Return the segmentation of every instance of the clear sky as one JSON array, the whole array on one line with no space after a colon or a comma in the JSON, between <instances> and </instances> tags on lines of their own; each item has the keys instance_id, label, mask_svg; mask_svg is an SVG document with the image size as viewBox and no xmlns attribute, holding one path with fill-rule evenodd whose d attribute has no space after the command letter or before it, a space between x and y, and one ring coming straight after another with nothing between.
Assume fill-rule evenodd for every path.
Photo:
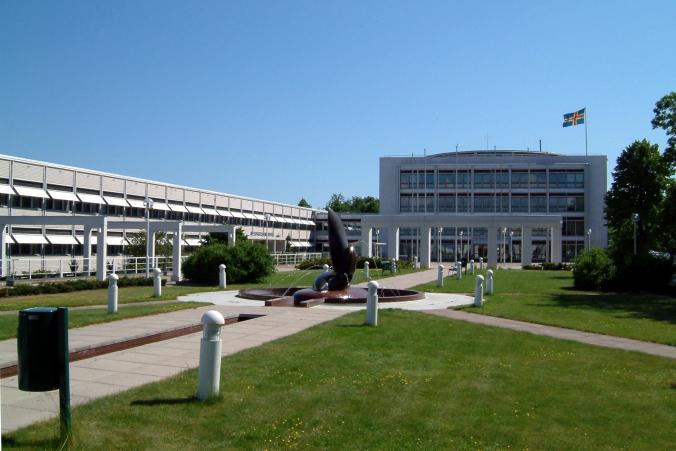
<instances>
[{"instance_id":1,"label":"clear sky","mask_svg":"<svg viewBox=\"0 0 676 451\"><path fill-rule=\"evenodd\" d=\"M610 172L620 151L635 139L647 138L663 146L667 139L661 130L651 130L652 107L661 96L676 89L676 1L483 1L205 1L53 1L3 0L0 4L0 153L296 204L301 197L322 208L331 193L378 196L378 157L385 155L431 154L459 149L536 149L541 138L544 150L570 154L584 154L584 126L561 128L563 113L588 107L589 154L608 154Z\"/></svg>"}]
</instances>

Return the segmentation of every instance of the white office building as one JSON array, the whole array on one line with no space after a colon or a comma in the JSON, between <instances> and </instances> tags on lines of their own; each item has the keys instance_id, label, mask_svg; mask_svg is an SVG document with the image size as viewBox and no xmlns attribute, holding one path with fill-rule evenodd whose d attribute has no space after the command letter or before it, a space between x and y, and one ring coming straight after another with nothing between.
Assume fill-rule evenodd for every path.
<instances>
[{"instance_id":1,"label":"white office building","mask_svg":"<svg viewBox=\"0 0 676 451\"><path fill-rule=\"evenodd\" d=\"M313 216L316 210L271 201L136 178L10 156L0 155L0 245L1 255L0 276L25 273L27 268L12 266L12 261L19 261L43 268L60 257L71 256L86 259L77 265L88 266L88 259L103 255L99 263L110 265L111 257L124 255L129 233L150 229L151 233L163 231L172 237L175 250L180 256L180 249L199 246L201 237L209 232L225 232L233 235L234 228L241 228L249 238L267 245L272 252L284 252L287 248L302 251L311 249L310 234L314 227ZM53 272L64 272L63 262L60 267L46 268ZM105 246L99 245L103 231Z\"/></svg>"},{"instance_id":2,"label":"white office building","mask_svg":"<svg viewBox=\"0 0 676 451\"><path fill-rule=\"evenodd\" d=\"M607 156L574 156L542 152L498 151L466 151L414 157L381 157L380 162L380 214L361 216L359 244L364 255L374 255L374 233L378 233L382 255L398 259L418 258L424 267L434 261L454 261L461 258L477 260L481 257L490 264L517 262L521 263L570 261L587 246L607 247L607 229L604 219L604 201L607 179Z\"/></svg>"}]
</instances>

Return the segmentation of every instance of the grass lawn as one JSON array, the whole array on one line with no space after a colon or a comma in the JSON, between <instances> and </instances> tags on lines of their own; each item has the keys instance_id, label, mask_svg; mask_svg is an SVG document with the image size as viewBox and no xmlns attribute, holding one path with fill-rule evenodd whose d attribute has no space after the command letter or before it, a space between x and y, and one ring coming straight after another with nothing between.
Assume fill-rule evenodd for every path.
<instances>
[{"instance_id":1,"label":"grass lawn","mask_svg":"<svg viewBox=\"0 0 676 451\"><path fill-rule=\"evenodd\" d=\"M205 306L210 304L195 302L173 302L171 303L130 306L120 306L116 314L107 314L107 308L101 308L69 311L69 328L76 328L98 323L114 321L136 317L170 312L178 310L189 309ZM16 337L18 322L18 315L0 315L0 340Z\"/></svg>"},{"instance_id":2,"label":"grass lawn","mask_svg":"<svg viewBox=\"0 0 676 451\"><path fill-rule=\"evenodd\" d=\"M205 404L194 401L198 371L190 370L176 377L93 402L73 410L75 447L86 449L246 449L304 448L316 449L590 449L672 449L676 439L676 364L671 360L439 318L420 313L382 310L379 328L362 327L364 312L355 313L289 337L233 355L222 361L221 397ZM17 431L2 437L5 448L57 448L58 422L54 420Z\"/></svg>"},{"instance_id":3,"label":"grass lawn","mask_svg":"<svg viewBox=\"0 0 676 451\"><path fill-rule=\"evenodd\" d=\"M676 346L676 298L649 293L610 293L578 291L573 288L572 273L564 271L543 271L499 270L494 273L495 283L495 294L486 296L487 302L482 308L468 307L466 311L531 322L667 344ZM443 288L437 288L435 283L420 285L416 289L434 292L474 293L475 276L464 277L461 281L446 277Z\"/></svg>"}]
</instances>

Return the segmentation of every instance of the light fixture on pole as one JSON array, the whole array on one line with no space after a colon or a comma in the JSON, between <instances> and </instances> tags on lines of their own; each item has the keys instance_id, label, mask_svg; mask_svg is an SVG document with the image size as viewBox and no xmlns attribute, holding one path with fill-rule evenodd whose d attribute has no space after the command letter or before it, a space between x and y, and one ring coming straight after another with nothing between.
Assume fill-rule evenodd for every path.
<instances>
[{"instance_id":1,"label":"light fixture on pole","mask_svg":"<svg viewBox=\"0 0 676 451\"><path fill-rule=\"evenodd\" d=\"M460 257L462 261L463 249L463 239L462 239L464 231L462 230L461 229L459 233L460 241Z\"/></svg>"},{"instance_id":2,"label":"light fixture on pole","mask_svg":"<svg viewBox=\"0 0 676 451\"><path fill-rule=\"evenodd\" d=\"M380 230L378 227L376 230L376 241L375 246L376 244L375 251L375 257L378 258L379 256L379 238Z\"/></svg>"},{"instance_id":3,"label":"light fixture on pole","mask_svg":"<svg viewBox=\"0 0 676 451\"><path fill-rule=\"evenodd\" d=\"M438 238L437 242L438 250L438 263L442 263L442 254L441 243L442 239L443 227L439 227L438 230Z\"/></svg>"},{"instance_id":4,"label":"light fixture on pole","mask_svg":"<svg viewBox=\"0 0 676 451\"><path fill-rule=\"evenodd\" d=\"M503 240L502 254L503 266L506 262L506 236L507 228L505 227L502 228Z\"/></svg>"},{"instance_id":5,"label":"light fixture on pole","mask_svg":"<svg viewBox=\"0 0 676 451\"><path fill-rule=\"evenodd\" d=\"M638 213L633 213L632 215L633 229L633 239L634 237L633 244L633 255L637 255L637 226L640 219L640 217Z\"/></svg>"},{"instance_id":6,"label":"light fixture on pole","mask_svg":"<svg viewBox=\"0 0 676 451\"><path fill-rule=\"evenodd\" d=\"M509 232L510 238L510 264L513 263L513 238L514 232L513 230Z\"/></svg>"},{"instance_id":7,"label":"light fixture on pole","mask_svg":"<svg viewBox=\"0 0 676 451\"><path fill-rule=\"evenodd\" d=\"M150 228L150 210L152 209L154 202L152 198L146 197L143 202L143 204L146 210L146 264L145 270L147 279L150 275L150 267L151 265L149 251L151 245Z\"/></svg>"}]
</instances>

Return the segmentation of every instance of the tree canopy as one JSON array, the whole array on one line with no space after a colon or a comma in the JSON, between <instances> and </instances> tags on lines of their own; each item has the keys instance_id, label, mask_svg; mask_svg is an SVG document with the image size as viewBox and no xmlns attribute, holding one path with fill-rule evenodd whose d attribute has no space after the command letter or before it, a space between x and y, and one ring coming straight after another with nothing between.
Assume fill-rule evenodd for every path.
<instances>
[{"instance_id":1,"label":"tree canopy","mask_svg":"<svg viewBox=\"0 0 676 451\"><path fill-rule=\"evenodd\" d=\"M309 203L305 198L301 198L299 202L298 201L298 206L301 207L312 208L312 207Z\"/></svg>"},{"instance_id":2,"label":"tree canopy","mask_svg":"<svg viewBox=\"0 0 676 451\"><path fill-rule=\"evenodd\" d=\"M326 205L326 208L330 208L337 213L379 213L379 199L372 196L364 196L366 197L354 196L348 200L340 193L332 194Z\"/></svg>"},{"instance_id":3,"label":"tree canopy","mask_svg":"<svg viewBox=\"0 0 676 451\"><path fill-rule=\"evenodd\" d=\"M672 92L664 96L657 102L653 111L655 115L651 122L653 127L665 130L668 138L664 156L668 163L672 165L676 165L676 92Z\"/></svg>"},{"instance_id":4,"label":"tree canopy","mask_svg":"<svg viewBox=\"0 0 676 451\"><path fill-rule=\"evenodd\" d=\"M126 254L132 256L141 257L146 256L146 233L144 230L139 232L135 232L127 233L126 237L130 244L126 247ZM159 231L155 233L155 256L172 256L173 246L172 239L169 238L165 232Z\"/></svg>"}]
</instances>

